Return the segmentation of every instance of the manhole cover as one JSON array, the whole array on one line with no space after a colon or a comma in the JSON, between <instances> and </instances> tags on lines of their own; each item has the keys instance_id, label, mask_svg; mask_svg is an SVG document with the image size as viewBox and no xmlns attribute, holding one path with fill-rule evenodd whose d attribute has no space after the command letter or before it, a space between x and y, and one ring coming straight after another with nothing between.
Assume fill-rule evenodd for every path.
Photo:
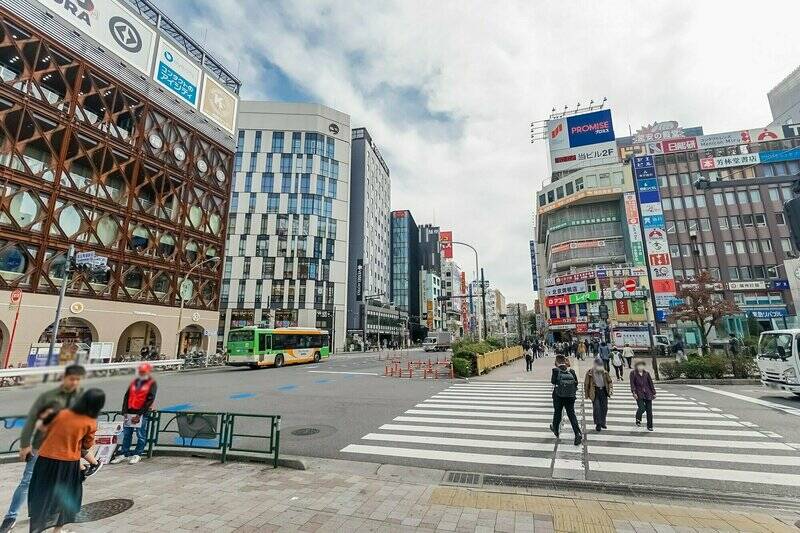
<instances>
[{"instance_id":1,"label":"manhole cover","mask_svg":"<svg viewBox=\"0 0 800 533\"><path fill-rule=\"evenodd\" d=\"M134 504L133 500L127 499L110 499L89 503L82 506L76 517L75 523L92 522L107 518L124 512L131 508Z\"/></svg>"},{"instance_id":2,"label":"manhole cover","mask_svg":"<svg viewBox=\"0 0 800 533\"><path fill-rule=\"evenodd\" d=\"M308 428L302 428L291 431L292 435L301 436L308 436L317 434L321 431L317 428L310 427Z\"/></svg>"}]
</instances>

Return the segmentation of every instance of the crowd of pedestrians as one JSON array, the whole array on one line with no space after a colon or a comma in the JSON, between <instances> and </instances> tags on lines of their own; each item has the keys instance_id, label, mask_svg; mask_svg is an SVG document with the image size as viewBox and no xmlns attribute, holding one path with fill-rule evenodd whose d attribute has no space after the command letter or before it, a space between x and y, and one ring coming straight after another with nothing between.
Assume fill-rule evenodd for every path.
<instances>
[{"instance_id":1,"label":"crowd of pedestrians","mask_svg":"<svg viewBox=\"0 0 800 533\"><path fill-rule=\"evenodd\" d=\"M71 365L66 367L59 386L39 395L29 410L21 432L19 457L25 464L21 478L14 492L8 509L0 526L0 533L7 533L15 527L23 504L27 503L30 531L36 533L52 529L54 533L65 533L64 526L74 522L83 500L83 482L95 474L102 466L92 452L97 426L97 419L105 405L105 393L96 387L85 390L80 386L87 373L81 365ZM138 463L146 444L148 413L153 408L157 388L150 363L142 363L137 370L137 374L124 395L122 413L125 417L122 436L121 460L112 459L112 464L127 459L130 464ZM134 432L138 438L133 454L130 450Z\"/></svg>"}]
</instances>

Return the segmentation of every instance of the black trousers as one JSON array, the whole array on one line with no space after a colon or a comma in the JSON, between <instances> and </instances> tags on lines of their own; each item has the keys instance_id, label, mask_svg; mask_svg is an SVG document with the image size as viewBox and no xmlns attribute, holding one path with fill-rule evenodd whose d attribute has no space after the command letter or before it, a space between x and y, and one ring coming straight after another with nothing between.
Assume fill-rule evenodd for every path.
<instances>
[{"instance_id":1,"label":"black trousers","mask_svg":"<svg viewBox=\"0 0 800 533\"><path fill-rule=\"evenodd\" d=\"M554 411L553 420L553 428L558 432L562 417L562 410L566 410L567 416L572 426L573 431L576 436L582 433L575 413L575 404L576 398L563 398L555 396L553 398Z\"/></svg>"},{"instance_id":2,"label":"black trousers","mask_svg":"<svg viewBox=\"0 0 800 533\"><path fill-rule=\"evenodd\" d=\"M603 359L603 364L606 371L609 372L610 370L610 360L608 359Z\"/></svg>"},{"instance_id":3,"label":"black trousers","mask_svg":"<svg viewBox=\"0 0 800 533\"><path fill-rule=\"evenodd\" d=\"M532 369L533 361L533 357L531 356L532 357L527 357L525 358L526 362L526 371L531 371Z\"/></svg>"},{"instance_id":4,"label":"black trousers","mask_svg":"<svg viewBox=\"0 0 800 533\"><path fill-rule=\"evenodd\" d=\"M653 429L653 421L652 400L644 399L638 399L637 401L638 409L636 413L636 421L641 423L642 415L646 412L647 429Z\"/></svg>"},{"instance_id":5,"label":"black trousers","mask_svg":"<svg viewBox=\"0 0 800 533\"><path fill-rule=\"evenodd\" d=\"M623 379L623 367L622 365L618 366L614 365L616 379Z\"/></svg>"},{"instance_id":6,"label":"black trousers","mask_svg":"<svg viewBox=\"0 0 800 533\"><path fill-rule=\"evenodd\" d=\"M627 357L625 358L626 360L628 369L632 369L632 357Z\"/></svg>"},{"instance_id":7,"label":"black trousers","mask_svg":"<svg viewBox=\"0 0 800 533\"><path fill-rule=\"evenodd\" d=\"M592 401L593 409L593 419L595 426L606 427L606 420L608 409L608 396L606 388L595 387L595 396Z\"/></svg>"}]
</instances>

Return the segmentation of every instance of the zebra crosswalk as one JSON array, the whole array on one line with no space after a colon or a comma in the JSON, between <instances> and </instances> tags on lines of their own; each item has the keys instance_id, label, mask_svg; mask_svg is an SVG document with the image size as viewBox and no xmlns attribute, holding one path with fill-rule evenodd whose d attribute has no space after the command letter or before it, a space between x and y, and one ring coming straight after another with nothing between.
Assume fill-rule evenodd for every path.
<instances>
[{"instance_id":1,"label":"zebra crosswalk","mask_svg":"<svg viewBox=\"0 0 800 533\"><path fill-rule=\"evenodd\" d=\"M419 403L341 451L345 456L384 462L537 477L561 477L627 483L690 486L718 490L767 492L800 495L800 450L777 435L719 409L665 390L659 390L654 405L655 432L634 426L635 403L625 383L617 383L617 393L609 399L608 429L596 433L592 419L592 402L578 399L575 410L584 430L584 444L573 446L571 429L564 416L558 441L549 429L552 417L552 386L546 382L479 382L454 384Z\"/></svg>"}]
</instances>

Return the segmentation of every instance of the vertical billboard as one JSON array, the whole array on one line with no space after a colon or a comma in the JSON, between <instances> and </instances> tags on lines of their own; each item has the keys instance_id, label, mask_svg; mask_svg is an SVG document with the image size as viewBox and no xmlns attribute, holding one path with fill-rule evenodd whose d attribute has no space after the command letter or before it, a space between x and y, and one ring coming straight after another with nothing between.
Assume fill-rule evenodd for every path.
<instances>
[{"instance_id":1,"label":"vertical billboard","mask_svg":"<svg viewBox=\"0 0 800 533\"><path fill-rule=\"evenodd\" d=\"M633 162L634 178L640 207L642 214L642 224L644 231L644 242L653 290L653 297L655 308L669 308L669 302L675 295L676 289L666 235L666 230L654 162L652 155L634 157Z\"/></svg>"},{"instance_id":2,"label":"vertical billboard","mask_svg":"<svg viewBox=\"0 0 800 533\"><path fill-rule=\"evenodd\" d=\"M634 266L646 266L643 241L640 224L637 202L635 193L628 192L624 194L624 204L632 255Z\"/></svg>"},{"instance_id":3,"label":"vertical billboard","mask_svg":"<svg viewBox=\"0 0 800 533\"><path fill-rule=\"evenodd\" d=\"M529 243L530 250L531 264L533 283L533 291L537 293L539 289L538 278L538 267L536 253L536 240L530 240Z\"/></svg>"},{"instance_id":4,"label":"vertical billboard","mask_svg":"<svg viewBox=\"0 0 800 533\"><path fill-rule=\"evenodd\" d=\"M460 293L462 297L461 299L460 306L461 317L462 323L462 327L465 334L469 329L469 320L467 299L466 296L467 292L467 288L465 272L462 271L460 274Z\"/></svg>"},{"instance_id":5,"label":"vertical billboard","mask_svg":"<svg viewBox=\"0 0 800 533\"><path fill-rule=\"evenodd\" d=\"M201 69L162 37L159 42L154 77L155 81L196 109L199 103L199 96L201 73Z\"/></svg>"},{"instance_id":6,"label":"vertical billboard","mask_svg":"<svg viewBox=\"0 0 800 533\"><path fill-rule=\"evenodd\" d=\"M445 259L453 259L452 231L441 231L439 235L439 240L442 254Z\"/></svg>"},{"instance_id":7,"label":"vertical billboard","mask_svg":"<svg viewBox=\"0 0 800 533\"><path fill-rule=\"evenodd\" d=\"M203 87L200 111L228 132L233 134L235 130L235 126L238 103L238 99L236 95L225 88L213 79L207 73L203 77Z\"/></svg>"},{"instance_id":8,"label":"vertical billboard","mask_svg":"<svg viewBox=\"0 0 800 533\"><path fill-rule=\"evenodd\" d=\"M565 170L574 170L588 166L618 162L618 157L612 119L610 110L607 109L555 119L548 122L548 138L551 160L551 170L555 172Z\"/></svg>"}]
</instances>

